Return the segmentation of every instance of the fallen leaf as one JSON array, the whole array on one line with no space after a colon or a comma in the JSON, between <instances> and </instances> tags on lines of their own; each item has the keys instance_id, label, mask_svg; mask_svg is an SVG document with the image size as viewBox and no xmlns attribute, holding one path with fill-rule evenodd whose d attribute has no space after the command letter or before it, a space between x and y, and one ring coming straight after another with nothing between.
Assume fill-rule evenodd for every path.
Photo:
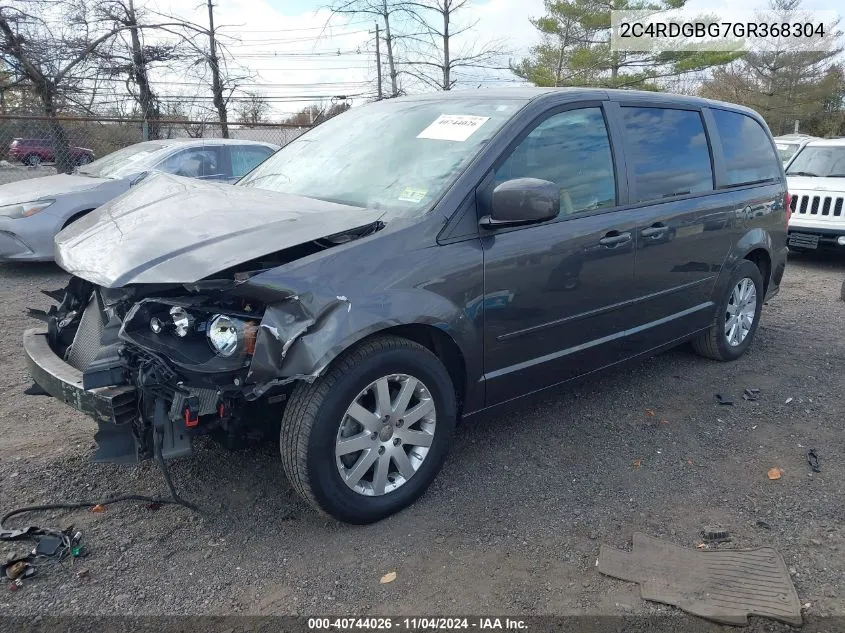
<instances>
[{"instance_id":1,"label":"fallen leaf","mask_svg":"<svg viewBox=\"0 0 845 633\"><path fill-rule=\"evenodd\" d=\"M689 465L693 466L695 465L692 459L688 459L687 462Z\"/></svg>"},{"instance_id":2,"label":"fallen leaf","mask_svg":"<svg viewBox=\"0 0 845 633\"><path fill-rule=\"evenodd\" d=\"M92 512L100 513L106 511L106 506L101 504L96 505L92 507Z\"/></svg>"},{"instance_id":3,"label":"fallen leaf","mask_svg":"<svg viewBox=\"0 0 845 633\"><path fill-rule=\"evenodd\" d=\"M781 478L784 471L778 467L774 467L768 470L768 478L771 480L777 480Z\"/></svg>"},{"instance_id":4,"label":"fallen leaf","mask_svg":"<svg viewBox=\"0 0 845 633\"><path fill-rule=\"evenodd\" d=\"M662 419L661 424L668 424L671 422L668 420L663 420Z\"/></svg>"},{"instance_id":5,"label":"fallen leaf","mask_svg":"<svg viewBox=\"0 0 845 633\"><path fill-rule=\"evenodd\" d=\"M786 399L785 404L789 404L794 400L792 399L794 398L790 397Z\"/></svg>"},{"instance_id":6,"label":"fallen leaf","mask_svg":"<svg viewBox=\"0 0 845 633\"><path fill-rule=\"evenodd\" d=\"M647 409L646 411L647 415L651 416L655 416L656 415L653 409Z\"/></svg>"},{"instance_id":7,"label":"fallen leaf","mask_svg":"<svg viewBox=\"0 0 845 633\"><path fill-rule=\"evenodd\" d=\"M641 459L637 459L633 461L633 467L636 469L640 468L642 466L643 460Z\"/></svg>"},{"instance_id":8,"label":"fallen leaf","mask_svg":"<svg viewBox=\"0 0 845 633\"><path fill-rule=\"evenodd\" d=\"M391 571L380 578L380 584L386 584L395 581L397 574L395 571Z\"/></svg>"},{"instance_id":9,"label":"fallen leaf","mask_svg":"<svg viewBox=\"0 0 845 633\"><path fill-rule=\"evenodd\" d=\"M707 548L707 544L705 543L700 543L695 546L699 549L705 549Z\"/></svg>"}]
</instances>

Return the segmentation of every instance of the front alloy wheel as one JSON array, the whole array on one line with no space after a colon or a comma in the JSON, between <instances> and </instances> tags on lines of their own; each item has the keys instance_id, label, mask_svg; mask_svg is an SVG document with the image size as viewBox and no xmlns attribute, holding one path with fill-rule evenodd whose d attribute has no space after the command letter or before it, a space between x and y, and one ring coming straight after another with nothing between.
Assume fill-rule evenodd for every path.
<instances>
[{"instance_id":1,"label":"front alloy wheel","mask_svg":"<svg viewBox=\"0 0 845 633\"><path fill-rule=\"evenodd\" d=\"M436 412L431 394L421 381L407 374L393 374L374 381L361 391L347 410L339 427L336 443L336 462L339 473L346 485L358 494L376 496L392 492L408 482L416 473L428 455L436 430Z\"/></svg>"},{"instance_id":2,"label":"front alloy wheel","mask_svg":"<svg viewBox=\"0 0 845 633\"><path fill-rule=\"evenodd\" d=\"M337 358L325 374L312 383L298 383L288 399L281 425L280 446L284 469L294 489L316 508L342 521L353 523L370 523L390 515L413 503L430 485L445 459L457 414L455 391L449 372L431 351L415 342L396 336L378 336L360 343Z\"/></svg>"}]
</instances>

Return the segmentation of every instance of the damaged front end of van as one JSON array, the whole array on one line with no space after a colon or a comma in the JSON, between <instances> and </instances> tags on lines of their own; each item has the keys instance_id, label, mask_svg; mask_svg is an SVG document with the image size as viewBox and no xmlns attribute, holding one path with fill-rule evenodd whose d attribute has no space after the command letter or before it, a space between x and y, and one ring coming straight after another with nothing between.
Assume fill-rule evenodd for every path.
<instances>
[{"instance_id":1,"label":"damaged front end of van","mask_svg":"<svg viewBox=\"0 0 845 633\"><path fill-rule=\"evenodd\" d=\"M73 276L64 290L45 292L56 302L46 311L32 310L47 326L24 332L24 350L33 380L44 392L91 416L98 424L96 461L132 463L158 455L169 458L190 454L193 435L213 435L231 447L272 432L294 380L314 381L337 352L337 343L354 323L353 301L331 288L317 287L308 278L280 273L284 265L372 235L384 227L378 212L311 199L156 175L139 185L132 195L119 198L60 232L56 242L56 262ZM232 222L238 208L248 210Z\"/></svg>"}]
</instances>

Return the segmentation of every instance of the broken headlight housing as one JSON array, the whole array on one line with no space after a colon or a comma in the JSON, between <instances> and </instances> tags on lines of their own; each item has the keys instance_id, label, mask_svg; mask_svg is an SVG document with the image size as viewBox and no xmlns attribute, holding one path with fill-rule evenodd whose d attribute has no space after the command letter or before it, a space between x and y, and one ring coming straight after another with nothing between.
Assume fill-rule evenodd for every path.
<instances>
[{"instance_id":1,"label":"broken headlight housing","mask_svg":"<svg viewBox=\"0 0 845 633\"><path fill-rule=\"evenodd\" d=\"M250 305L207 305L200 299L142 299L130 309L125 318L120 338L146 349L163 355L174 364L190 371L209 373L236 371L248 365L254 352L261 315Z\"/></svg>"},{"instance_id":2,"label":"broken headlight housing","mask_svg":"<svg viewBox=\"0 0 845 633\"><path fill-rule=\"evenodd\" d=\"M207 338L212 348L217 355L228 358L240 351L250 355L254 352L255 343L257 335L257 327L254 322L245 321L222 314L217 314L212 317L207 328Z\"/></svg>"}]
</instances>

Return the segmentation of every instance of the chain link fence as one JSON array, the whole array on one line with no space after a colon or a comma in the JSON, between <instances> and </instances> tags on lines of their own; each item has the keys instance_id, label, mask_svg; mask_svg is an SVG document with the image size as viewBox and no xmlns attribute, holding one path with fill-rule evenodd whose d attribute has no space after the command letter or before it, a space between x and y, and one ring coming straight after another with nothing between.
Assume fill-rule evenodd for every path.
<instances>
[{"instance_id":1,"label":"chain link fence","mask_svg":"<svg viewBox=\"0 0 845 633\"><path fill-rule=\"evenodd\" d=\"M69 171L76 166L88 163L129 145L153 138L160 139L193 138L213 139L223 137L221 125L213 121L163 120L152 126L142 119L65 117L56 119L37 116L0 115L0 184ZM229 138L267 142L282 146L304 133L310 126L263 123L247 125L229 123Z\"/></svg>"}]
</instances>

